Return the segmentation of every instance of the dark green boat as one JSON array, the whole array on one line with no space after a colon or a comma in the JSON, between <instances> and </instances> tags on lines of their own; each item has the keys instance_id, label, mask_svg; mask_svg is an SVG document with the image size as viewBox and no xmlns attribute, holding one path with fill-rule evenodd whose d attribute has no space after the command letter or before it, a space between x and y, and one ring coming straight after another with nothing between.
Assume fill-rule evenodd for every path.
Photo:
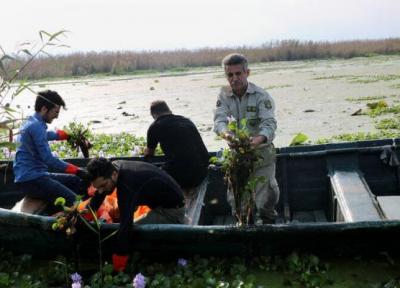
<instances>
[{"instance_id":1,"label":"dark green boat","mask_svg":"<svg viewBox=\"0 0 400 288\"><path fill-rule=\"evenodd\" d=\"M278 208L279 216L276 224L270 225L239 227L231 224L230 209L225 199L226 191L221 171L210 169L207 188L199 213L198 225L145 225L135 227L132 236L132 250L148 253L183 255L188 254L215 255L263 255L303 249L328 252L341 251L397 251L400 244L400 178L399 153L400 139L386 139L382 140L307 146L287 147L278 149L277 176L281 192ZM44 257L77 252L82 256L97 257L97 235L86 228L81 229L73 239L67 239L64 234L50 229L55 218L14 212L9 210L22 196L13 183L12 163L0 162L3 167L0 174L2 180L0 186L0 246L19 253L27 253ZM118 224L102 224L101 233L105 236L118 229ZM103 253L110 253L115 241L112 237L103 243ZM88 161L84 159L67 160L79 166L84 166ZM136 161L141 158L128 158ZM155 160L162 161L162 157Z\"/></svg>"}]
</instances>

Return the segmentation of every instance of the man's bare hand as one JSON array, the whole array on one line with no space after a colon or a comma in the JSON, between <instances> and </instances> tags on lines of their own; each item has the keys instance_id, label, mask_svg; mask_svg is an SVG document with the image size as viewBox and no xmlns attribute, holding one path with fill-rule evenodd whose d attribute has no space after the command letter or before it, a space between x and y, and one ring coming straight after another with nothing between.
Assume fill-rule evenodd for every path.
<instances>
[{"instance_id":1,"label":"man's bare hand","mask_svg":"<svg viewBox=\"0 0 400 288\"><path fill-rule=\"evenodd\" d=\"M259 146L259 145L264 143L268 140L267 139L266 137L262 135L259 135L257 136L249 138L251 139L250 145L254 147L254 148Z\"/></svg>"}]
</instances>

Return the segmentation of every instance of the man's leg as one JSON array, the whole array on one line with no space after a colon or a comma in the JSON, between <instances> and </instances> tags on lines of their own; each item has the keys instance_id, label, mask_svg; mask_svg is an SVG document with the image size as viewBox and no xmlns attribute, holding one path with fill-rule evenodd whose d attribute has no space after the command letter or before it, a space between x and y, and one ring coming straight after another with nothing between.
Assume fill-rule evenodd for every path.
<instances>
[{"instance_id":1,"label":"man's leg","mask_svg":"<svg viewBox=\"0 0 400 288\"><path fill-rule=\"evenodd\" d=\"M147 215L141 218L137 221L135 221L135 224L182 224L184 223L185 209L184 207L178 208L169 208L171 209L164 208L160 208L160 207L154 209L147 213Z\"/></svg>"},{"instance_id":2,"label":"man's leg","mask_svg":"<svg viewBox=\"0 0 400 288\"><path fill-rule=\"evenodd\" d=\"M78 176L70 174L60 173L50 173L50 178L51 178L56 181L59 182L70 189L71 190L76 194L82 195L86 195L87 193L87 188L85 184Z\"/></svg>"},{"instance_id":3,"label":"man's leg","mask_svg":"<svg viewBox=\"0 0 400 288\"><path fill-rule=\"evenodd\" d=\"M76 195L73 191L64 185L48 176L45 176L29 181L21 183L19 185L23 192L28 196L35 198L44 200L53 205L55 201L58 197L63 197L66 201L66 205L70 206L75 202Z\"/></svg>"},{"instance_id":4,"label":"man's leg","mask_svg":"<svg viewBox=\"0 0 400 288\"><path fill-rule=\"evenodd\" d=\"M266 166L262 166L256 169L255 176L262 176L266 177L265 182L258 184L256 188L255 199L255 203L257 211L256 214L256 222L261 223L261 219L265 223L273 223L277 215L275 207L278 202L279 198L279 189L278 184L275 178L275 163Z\"/></svg>"}]
</instances>

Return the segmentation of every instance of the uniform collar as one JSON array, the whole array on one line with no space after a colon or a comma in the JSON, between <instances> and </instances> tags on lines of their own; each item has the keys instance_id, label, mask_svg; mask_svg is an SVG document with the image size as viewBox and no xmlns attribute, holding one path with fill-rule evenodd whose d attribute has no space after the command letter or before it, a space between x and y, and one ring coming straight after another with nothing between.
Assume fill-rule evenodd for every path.
<instances>
[{"instance_id":1,"label":"uniform collar","mask_svg":"<svg viewBox=\"0 0 400 288\"><path fill-rule=\"evenodd\" d=\"M256 92L255 87L253 83L249 82L248 83L247 89L244 95L251 94L257 93ZM230 86L226 86L224 90L225 90L226 96L231 97L235 96L234 95L234 94Z\"/></svg>"}]
</instances>

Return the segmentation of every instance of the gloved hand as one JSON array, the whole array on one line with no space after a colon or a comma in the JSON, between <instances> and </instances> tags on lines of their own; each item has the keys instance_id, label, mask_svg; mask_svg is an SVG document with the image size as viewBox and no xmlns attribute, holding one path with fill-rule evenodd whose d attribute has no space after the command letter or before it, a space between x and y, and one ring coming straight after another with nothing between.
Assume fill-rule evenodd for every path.
<instances>
[{"instance_id":1,"label":"gloved hand","mask_svg":"<svg viewBox=\"0 0 400 288\"><path fill-rule=\"evenodd\" d=\"M58 136L58 140L68 140L70 136L69 136L67 132L63 130L56 130L56 132Z\"/></svg>"},{"instance_id":2,"label":"gloved hand","mask_svg":"<svg viewBox=\"0 0 400 288\"><path fill-rule=\"evenodd\" d=\"M112 259L114 270L114 271L119 272L120 272L124 271L127 265L128 260L128 256L124 255L120 255L114 254L112 255Z\"/></svg>"}]
</instances>

